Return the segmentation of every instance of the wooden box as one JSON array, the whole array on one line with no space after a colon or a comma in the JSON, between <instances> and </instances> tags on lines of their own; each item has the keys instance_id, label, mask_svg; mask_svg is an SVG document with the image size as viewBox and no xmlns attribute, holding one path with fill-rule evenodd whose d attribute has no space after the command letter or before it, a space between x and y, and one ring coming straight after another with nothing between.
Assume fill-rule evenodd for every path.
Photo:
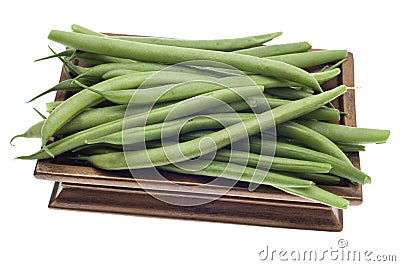
<instances>
[{"instance_id":1,"label":"wooden box","mask_svg":"<svg viewBox=\"0 0 400 266\"><path fill-rule=\"evenodd\" d=\"M54 185L49 204L49 208L111 213L192 220L290 228L332 231L341 231L343 227L343 211L312 202L283 192L268 186L260 186L254 191L250 192L245 184L239 183L223 196L218 199L202 205L189 207L172 205L159 200L148 194L131 176L130 171L104 171L93 167L74 165L69 162L62 155L50 160L38 160L34 173L35 178L53 181ZM166 177L175 183L185 185L177 189L164 182L148 181L153 195L161 195L172 199L178 197L193 198L197 197L204 198L211 197L218 192L218 187L214 185L205 185L201 193L192 193L191 186L208 183L211 178L168 173ZM354 91L350 89L333 103L347 114L339 123L356 127L356 119ZM361 185L355 185L343 181L340 186L321 186L325 189L348 199L351 205L359 205L362 201L362 190ZM342 64L342 74L335 79L324 84L324 89L332 88L341 83L354 88L354 70L353 55L349 52L347 61ZM356 167L360 168L359 153L352 153L348 156ZM64 92L58 92L55 100L62 100L69 96ZM62 73L61 80L67 78Z\"/></svg>"}]
</instances>

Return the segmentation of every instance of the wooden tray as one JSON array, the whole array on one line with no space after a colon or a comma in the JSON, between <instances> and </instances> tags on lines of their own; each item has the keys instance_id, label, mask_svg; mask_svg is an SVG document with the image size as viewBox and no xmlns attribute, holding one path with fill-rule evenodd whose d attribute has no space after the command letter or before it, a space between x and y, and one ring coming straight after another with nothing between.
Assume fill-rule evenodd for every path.
<instances>
[{"instance_id":1,"label":"wooden tray","mask_svg":"<svg viewBox=\"0 0 400 266\"><path fill-rule=\"evenodd\" d=\"M172 205L159 200L148 194L131 176L130 171L104 171L93 167L73 165L62 155L53 159L43 160L38 160L34 173L35 178L55 181L49 204L49 208L111 213L181 219L230 223L265 226L332 231L341 231L343 227L342 210L314 203L305 199L291 195L268 186L260 186L254 191L250 192L245 184L240 182L227 193L218 199L202 205L189 207ZM193 192L190 187L208 183L211 178L169 173L164 173L165 177L177 184L188 185L177 188L166 182L150 180L142 180L150 190L152 194L174 199L178 198L198 198L207 199L216 194L222 188L217 185L203 185L201 191ZM343 181L340 186L320 186L327 190L344 197L350 201L350 205L359 205L362 201L362 185L354 185ZM336 106L349 114L339 122L345 125L356 126L355 98L354 91L350 89L333 103ZM341 65L342 74L335 79L324 84L323 89L329 89L341 84L354 88L354 70L353 55L349 52L347 61ZM360 167L359 153L350 153L349 158L356 167ZM67 92L57 92L56 100L63 100L69 96ZM67 79L63 72L60 81Z\"/></svg>"}]
</instances>

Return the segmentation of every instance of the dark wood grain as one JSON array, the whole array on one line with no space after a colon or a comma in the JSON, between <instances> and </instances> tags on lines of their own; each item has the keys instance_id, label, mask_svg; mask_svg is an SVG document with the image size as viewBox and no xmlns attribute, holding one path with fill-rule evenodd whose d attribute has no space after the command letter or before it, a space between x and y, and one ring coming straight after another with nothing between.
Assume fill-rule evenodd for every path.
<instances>
[{"instance_id":1,"label":"dark wood grain","mask_svg":"<svg viewBox=\"0 0 400 266\"><path fill-rule=\"evenodd\" d=\"M44 160L39 160L36 165L34 174L36 178L46 180L55 181L53 192L48 206L52 208L125 214L169 218L266 226L331 231L341 231L343 225L342 210L329 207L295 196L286 193L268 186L260 186L254 191L250 192L246 184L240 182L223 196L216 200L200 206L186 207L171 205L156 199L143 190L131 175L129 171L107 171L88 166L70 164L62 154L54 159ZM145 182L152 193L165 195L169 197L209 197L222 191L220 186L207 184L211 178L163 172L166 178L177 184L185 185L177 189L166 182L142 179L141 182ZM361 185L354 185L343 181L340 186L320 186L323 188L349 200L351 205L359 205L362 201L362 192ZM344 125L356 126L356 118L354 94L354 90L348 90L345 94L334 101L334 105L347 112L347 116L343 117L340 123ZM354 87L354 67L353 56L350 52L348 59L342 66L342 75L322 85L324 90L328 90L340 84ZM360 167L359 153L352 153L348 156L356 167ZM69 97L69 93L59 91L56 96L56 100L62 100ZM203 185L201 190L193 193L189 186ZM61 74L61 81L66 78L65 73Z\"/></svg>"}]
</instances>

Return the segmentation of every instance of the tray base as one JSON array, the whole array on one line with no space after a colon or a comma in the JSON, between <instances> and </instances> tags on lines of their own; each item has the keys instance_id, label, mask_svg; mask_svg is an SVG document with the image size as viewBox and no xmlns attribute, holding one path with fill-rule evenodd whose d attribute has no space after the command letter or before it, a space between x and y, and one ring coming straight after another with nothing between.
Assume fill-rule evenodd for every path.
<instances>
[{"instance_id":1,"label":"tray base","mask_svg":"<svg viewBox=\"0 0 400 266\"><path fill-rule=\"evenodd\" d=\"M48 208L72 210L101 212L119 214L178 219L241 224L261 226L329 231L341 231L343 227L343 214L341 210L318 204L302 202L275 200L258 199L242 197L223 196L218 199L206 204L188 207L172 205L158 200L141 189L89 185L61 182L55 182ZM160 191L151 191L170 197L208 197L205 195Z\"/></svg>"}]
</instances>

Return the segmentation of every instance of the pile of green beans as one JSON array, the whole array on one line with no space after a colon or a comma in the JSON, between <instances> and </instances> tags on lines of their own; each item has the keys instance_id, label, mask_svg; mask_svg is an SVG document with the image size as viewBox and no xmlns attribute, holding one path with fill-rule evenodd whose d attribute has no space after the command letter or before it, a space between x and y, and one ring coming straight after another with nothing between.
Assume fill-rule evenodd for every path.
<instances>
[{"instance_id":1,"label":"pile of green beans","mask_svg":"<svg viewBox=\"0 0 400 266\"><path fill-rule=\"evenodd\" d=\"M52 30L48 36L50 40L63 44L70 49L37 60L59 58L63 62L67 79L33 97L29 103L48 93L62 90L71 92L72 96L60 102L47 103L48 115L24 132L13 137L11 142L20 137L42 139L42 148L33 154L17 158L22 159L48 159L66 154L77 164L86 164L106 170L125 170L153 168L165 171L201 176L207 176L251 183L256 175L258 182L313 201L337 208L347 208L348 200L322 189L319 185L336 186L350 182L364 184L372 182L370 177L352 165L346 153L364 151L366 143L385 143L391 132L384 130L351 127L336 124L344 114L329 103L347 91L343 84L323 92L321 85L325 82L334 79L341 73L340 66L346 60L347 50L326 50L310 51L311 45L307 42L287 43L270 45L266 43L280 36L281 32L239 38L212 40L193 40L124 36L110 36L73 24L71 32ZM74 65L77 59L84 65ZM218 63L209 65L206 60Z\"/></svg>"}]
</instances>

